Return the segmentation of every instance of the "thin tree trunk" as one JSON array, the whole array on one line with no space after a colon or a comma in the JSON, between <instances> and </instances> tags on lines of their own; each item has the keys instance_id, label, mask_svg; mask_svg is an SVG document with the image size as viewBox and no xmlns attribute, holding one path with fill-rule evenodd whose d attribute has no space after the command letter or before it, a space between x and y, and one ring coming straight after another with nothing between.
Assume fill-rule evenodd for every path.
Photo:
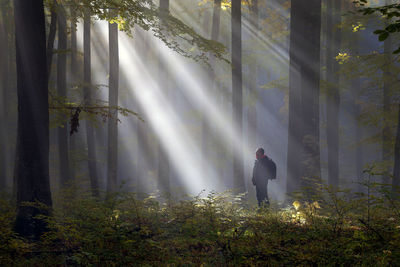
<instances>
[{"instance_id":1,"label":"thin tree trunk","mask_svg":"<svg viewBox=\"0 0 400 267\"><path fill-rule=\"evenodd\" d=\"M1 81L0 88L1 86L2 107L0 111L0 120L2 124L0 131L0 143L2 150L0 153L0 191L6 190L8 174L7 170L8 154L8 137L7 133L8 125L7 113L8 107L7 90L9 90L9 65L8 32L7 21L8 17L5 10L5 6L1 6L2 10L2 14L0 25L0 51L3 51L0 55L0 69ZM2 5L8 4L7 2Z\"/></svg>"},{"instance_id":2,"label":"thin tree trunk","mask_svg":"<svg viewBox=\"0 0 400 267\"><path fill-rule=\"evenodd\" d=\"M85 10L84 21L84 88L83 86L84 94L84 101L86 106L90 106L92 104L91 93L91 43L90 45L91 37L91 17L89 12ZM98 179L96 164L96 157L95 146L94 131L92 123L88 119L86 122L86 132L88 151L88 164L89 174L93 196L97 197L99 196Z\"/></svg>"},{"instance_id":3,"label":"thin tree trunk","mask_svg":"<svg viewBox=\"0 0 400 267\"><path fill-rule=\"evenodd\" d=\"M339 69L339 65L335 58L340 49L341 39L341 32L340 28L341 18L341 1L329 0L327 8L329 12L327 24L328 33L327 42L327 72L328 90L326 98L327 118L327 126L328 172L328 184L338 188L339 184L339 114L340 96L339 87L340 77L338 73Z\"/></svg>"},{"instance_id":4,"label":"thin tree trunk","mask_svg":"<svg viewBox=\"0 0 400 267\"><path fill-rule=\"evenodd\" d=\"M63 7L59 5L57 10L58 16L58 44L57 67L57 84L58 96L64 98L66 97L66 60L67 38L67 25L65 11ZM60 185L65 186L71 179L69 167L68 135L67 118L63 118L65 121L62 126L57 128L58 140L59 163L60 169Z\"/></svg>"},{"instance_id":5,"label":"thin tree trunk","mask_svg":"<svg viewBox=\"0 0 400 267\"><path fill-rule=\"evenodd\" d=\"M243 145L243 123L242 116L243 112L242 85L242 54L241 11L241 0L232 0L231 31L232 29L232 59L232 97L233 119L234 128L239 139L239 144L232 144L237 147L239 152L235 152L233 156L233 188L239 192L243 192L245 189L244 178Z\"/></svg>"},{"instance_id":6,"label":"thin tree trunk","mask_svg":"<svg viewBox=\"0 0 400 267\"><path fill-rule=\"evenodd\" d=\"M398 112L398 121L396 134L396 138L394 152L394 168L392 184L392 192L394 196L398 197L400 192L400 105L399 103Z\"/></svg>"},{"instance_id":7,"label":"thin tree trunk","mask_svg":"<svg viewBox=\"0 0 400 267\"><path fill-rule=\"evenodd\" d=\"M382 176L382 183L386 185L390 184L390 167L391 156L390 145L391 135L389 118L391 111L391 95L390 90L391 78L390 67L392 59L392 38L390 37L385 40L384 45L385 62L385 66L383 72L383 119L382 142L382 159L384 164L389 167L386 167L383 175ZM386 0L385 4L388 5L393 2L390 0Z\"/></svg>"},{"instance_id":8,"label":"thin tree trunk","mask_svg":"<svg viewBox=\"0 0 400 267\"><path fill-rule=\"evenodd\" d=\"M365 191L365 187L362 183L364 182L363 177L363 149L362 144L360 144L363 138L363 132L361 123L359 120L359 118L361 114L361 108L357 102L357 97L355 97L354 100L355 118L355 132L356 154L356 172L358 184L358 192L363 192ZM360 84L359 78L358 80L357 78L356 84ZM358 88L360 87L355 87Z\"/></svg>"},{"instance_id":9,"label":"thin tree trunk","mask_svg":"<svg viewBox=\"0 0 400 267\"><path fill-rule=\"evenodd\" d=\"M169 159L164 147L162 145L160 140L158 146L158 187L160 191L168 196L170 193L170 166ZM169 88L168 81L169 77L168 76L168 72L167 68L163 64L160 58L159 65L159 86L165 93L168 98L168 92ZM161 23L163 23L164 17L168 15L169 11L169 0L160 0L160 8L159 6L160 11Z\"/></svg>"},{"instance_id":10,"label":"thin tree trunk","mask_svg":"<svg viewBox=\"0 0 400 267\"><path fill-rule=\"evenodd\" d=\"M119 59L118 36L118 24L114 23L113 24L109 23L109 55L110 67L109 74L110 72L109 81L109 103L110 109L109 109L108 132L108 147L107 170L107 192L115 192L117 189L117 178L118 156L118 112L117 108L118 104L118 97L119 75Z\"/></svg>"},{"instance_id":11,"label":"thin tree trunk","mask_svg":"<svg viewBox=\"0 0 400 267\"><path fill-rule=\"evenodd\" d=\"M71 28L70 51L71 49L70 58L70 82L74 87L78 80L78 71L79 65L78 67L77 52L77 42L76 19L76 14L75 9L71 8L71 22L70 26ZM77 136L78 135L74 134L70 136L69 141L70 161L70 175L71 179L75 179L76 175L76 171L77 165L75 160L73 156L77 150L76 143ZM76 100L71 97L72 101Z\"/></svg>"},{"instance_id":12,"label":"thin tree trunk","mask_svg":"<svg viewBox=\"0 0 400 267\"><path fill-rule=\"evenodd\" d=\"M58 5L56 0L54 0L53 5L51 9L51 14L50 27L49 34L47 39L46 56L48 75L47 80L48 78L48 83L49 82L51 74L51 68L53 56L54 42L56 34L57 28L57 21L58 21L56 9Z\"/></svg>"},{"instance_id":13,"label":"thin tree trunk","mask_svg":"<svg viewBox=\"0 0 400 267\"><path fill-rule=\"evenodd\" d=\"M206 178L210 175L209 170L210 166L208 165L208 161L210 158L210 127L207 116L206 111L206 107L204 104L202 111L202 119L201 124L202 134L201 138L202 138L201 150L202 156L201 160L202 166L201 168L202 172L202 176ZM213 85L212 76L212 71L209 66L205 68L205 76L204 78L207 82L203 89L206 95L210 94ZM209 12L205 9L203 16L203 36L209 35L210 21L211 21Z\"/></svg>"},{"instance_id":14,"label":"thin tree trunk","mask_svg":"<svg viewBox=\"0 0 400 267\"><path fill-rule=\"evenodd\" d=\"M257 100L248 107L247 114L247 145L252 151L256 151L257 147ZM257 99L258 91L258 63L257 56L255 53L249 66L249 92L251 99ZM259 13L258 0L253 0L250 10L251 10L251 25L253 26L256 33L259 33L260 29L259 24ZM255 191L251 183L251 179L247 179L246 181L248 194L252 199L256 199ZM246 170L246 176L251 177L251 166L249 165Z\"/></svg>"},{"instance_id":15,"label":"thin tree trunk","mask_svg":"<svg viewBox=\"0 0 400 267\"><path fill-rule=\"evenodd\" d=\"M15 226L16 232L23 236L37 239L46 229L46 223L34 216L41 214L49 214L47 210L21 205L22 202L31 202L38 201L50 208L52 204L49 177L49 124L46 47L45 22L43 0L14 0L14 8L16 39L18 111L18 144L17 151L18 157L17 166L18 170L17 185L17 201L18 211Z\"/></svg>"}]
</instances>

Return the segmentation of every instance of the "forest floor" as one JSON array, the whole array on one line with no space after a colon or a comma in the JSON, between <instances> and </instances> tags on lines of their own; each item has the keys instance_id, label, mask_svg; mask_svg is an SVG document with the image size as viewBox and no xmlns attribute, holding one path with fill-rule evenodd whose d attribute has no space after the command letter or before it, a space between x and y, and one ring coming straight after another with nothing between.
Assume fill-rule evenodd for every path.
<instances>
[{"instance_id":1,"label":"forest floor","mask_svg":"<svg viewBox=\"0 0 400 267\"><path fill-rule=\"evenodd\" d=\"M12 231L12 224L15 218L15 209L5 197L0 202L0 266L189 266L400 266L400 203L382 192L378 195L369 194L356 196L347 192L331 193L329 191L312 201L296 200L286 205L273 203L267 208L253 208L246 204L243 196L234 196L229 193L212 193L205 197L199 196L185 200L161 202L153 196L142 199L131 193L120 193L103 201L92 198L89 192L76 194L75 190L68 190L55 196L52 216L40 218L47 221L49 229L39 241L31 241L21 238Z\"/></svg>"}]
</instances>

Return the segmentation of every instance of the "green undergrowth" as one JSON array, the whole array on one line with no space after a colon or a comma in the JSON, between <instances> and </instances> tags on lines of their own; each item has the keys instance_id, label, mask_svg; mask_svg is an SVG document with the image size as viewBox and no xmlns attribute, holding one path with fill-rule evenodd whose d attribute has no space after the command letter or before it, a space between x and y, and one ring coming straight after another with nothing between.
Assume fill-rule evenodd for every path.
<instances>
[{"instance_id":1,"label":"green undergrowth","mask_svg":"<svg viewBox=\"0 0 400 267\"><path fill-rule=\"evenodd\" d=\"M0 199L0 266L209 266L400 266L400 203L384 192L354 195L349 192L331 192L328 188L323 195L307 202L299 196L297 200L286 204L273 203L269 208L250 208L243 196L234 196L228 192L218 194L213 192L207 196L199 196L179 201L168 200L165 204L152 196L141 200L131 193L120 193L108 197L106 201L93 198L89 192L78 192L70 188L56 197L52 216L41 218L48 222L49 231L43 235L40 241L29 241L19 237L12 230L12 223L15 217L14 208L6 198Z\"/></svg>"}]
</instances>

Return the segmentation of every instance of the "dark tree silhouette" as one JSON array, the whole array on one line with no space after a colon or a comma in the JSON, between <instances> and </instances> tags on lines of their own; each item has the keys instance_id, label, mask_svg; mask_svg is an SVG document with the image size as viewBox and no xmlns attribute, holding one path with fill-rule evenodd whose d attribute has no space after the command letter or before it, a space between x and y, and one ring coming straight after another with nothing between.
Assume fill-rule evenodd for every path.
<instances>
[{"instance_id":1,"label":"dark tree silhouette","mask_svg":"<svg viewBox=\"0 0 400 267\"><path fill-rule=\"evenodd\" d=\"M14 0L14 7L16 42L17 82L18 104L18 134L17 151L18 155L17 162L17 200L18 212L15 224L15 231L25 237L38 238L45 229L45 223L41 220L34 217L40 214L48 214L48 210L32 206L23 205L23 202L32 202L37 201L50 208L52 204L49 179L49 124L46 49L45 22L43 0Z\"/></svg>"},{"instance_id":2,"label":"dark tree silhouette","mask_svg":"<svg viewBox=\"0 0 400 267\"><path fill-rule=\"evenodd\" d=\"M289 53L290 59L289 82L289 107L288 130L288 141L287 164L287 193L291 193L299 189L300 183L299 184L300 170L300 160L299 162L301 145L300 131L301 123L300 121L301 117L301 104L300 100L301 80L301 68L302 60L304 60L303 56L300 52L305 49L302 46L304 41L304 37L302 33L303 29L303 20L305 5L301 0L293 0L291 3L290 26L290 49Z\"/></svg>"},{"instance_id":3,"label":"dark tree silhouette","mask_svg":"<svg viewBox=\"0 0 400 267\"><path fill-rule=\"evenodd\" d=\"M63 6L59 5L57 9L58 25L58 43L57 66L57 88L58 96L64 99L66 98L66 64L67 34L67 24L65 11ZM58 141L59 163L60 177L60 181L61 185L65 185L69 182L71 178L70 173L69 158L68 145L68 135L67 118L63 117L64 123L57 129Z\"/></svg>"},{"instance_id":4,"label":"dark tree silhouette","mask_svg":"<svg viewBox=\"0 0 400 267\"><path fill-rule=\"evenodd\" d=\"M118 112L117 108L118 104L118 96L119 74L119 63L118 40L118 24L114 23L113 24L109 23L109 63L110 61L109 70L109 103L110 109L109 109L108 132L108 147L107 170L107 192L115 192L117 189L117 178L118 156Z\"/></svg>"},{"instance_id":5,"label":"dark tree silhouette","mask_svg":"<svg viewBox=\"0 0 400 267\"><path fill-rule=\"evenodd\" d=\"M327 25L327 77L328 87L326 100L327 116L327 126L328 172L328 183L333 186L338 187L339 185L339 111L340 99L339 84L340 78L339 73L339 64L335 59L335 57L340 50L341 40L341 30L340 26L341 22L341 1L329 0L327 3L328 16Z\"/></svg>"},{"instance_id":6,"label":"dark tree silhouette","mask_svg":"<svg viewBox=\"0 0 400 267\"><path fill-rule=\"evenodd\" d=\"M233 160L233 187L240 192L245 191L244 176L244 164L242 155L243 147L242 143L243 131L243 125L242 116L243 112L242 85L242 54L241 11L241 0L232 0L232 15L231 19L232 39L232 59L232 94L233 116L233 120L237 136L239 137L240 143L232 145L238 148L239 153L235 152Z\"/></svg>"},{"instance_id":7,"label":"dark tree silhouette","mask_svg":"<svg viewBox=\"0 0 400 267\"><path fill-rule=\"evenodd\" d=\"M84 99L85 105L89 106L92 104L91 89L91 31L91 16L87 9L85 10L84 21L84 89ZM91 121L87 119L86 124L86 132L88 151L88 163L89 173L92 191L94 196L99 196L97 168L96 167L96 159L95 144L94 129Z\"/></svg>"}]
</instances>

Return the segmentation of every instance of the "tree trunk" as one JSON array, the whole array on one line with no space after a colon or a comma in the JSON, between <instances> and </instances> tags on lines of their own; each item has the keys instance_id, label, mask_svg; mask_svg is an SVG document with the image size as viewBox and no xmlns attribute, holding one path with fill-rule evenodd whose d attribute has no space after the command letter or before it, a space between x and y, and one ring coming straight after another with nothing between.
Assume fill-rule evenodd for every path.
<instances>
[{"instance_id":1,"label":"tree trunk","mask_svg":"<svg viewBox=\"0 0 400 267\"><path fill-rule=\"evenodd\" d=\"M300 94L301 86L301 80L302 62L304 59L300 51L304 50L304 46L302 46L305 42L303 34L303 21L305 4L300 0L293 0L291 4L290 25L290 43L289 54L290 58L289 81L289 103L288 126L288 142L287 165L287 193L290 194L300 189L300 158L301 140L300 135L301 121L300 123L301 115L301 98Z\"/></svg>"},{"instance_id":2,"label":"tree trunk","mask_svg":"<svg viewBox=\"0 0 400 267\"><path fill-rule=\"evenodd\" d=\"M91 93L91 43L90 45L91 37L91 17L89 12L85 10L84 21L84 84L83 88L84 92L84 101L86 106L90 106L92 104ZM96 164L96 157L95 146L94 131L92 123L88 119L86 122L86 132L88 151L88 166L91 185L93 196L98 197L99 195L98 182L98 178Z\"/></svg>"},{"instance_id":3,"label":"tree trunk","mask_svg":"<svg viewBox=\"0 0 400 267\"><path fill-rule=\"evenodd\" d=\"M18 157L17 166L18 170L17 185L17 201L18 211L15 226L16 232L25 237L38 238L46 229L46 223L34 216L41 214L48 214L49 210L40 209L36 207L28 207L20 203L39 201L51 209L52 203L49 178L49 116L46 56L46 42L44 9L42 0L14 0L14 9L16 36L17 88L18 98L18 145L17 149Z\"/></svg>"},{"instance_id":4,"label":"tree trunk","mask_svg":"<svg viewBox=\"0 0 400 267\"><path fill-rule=\"evenodd\" d=\"M291 31L290 52L289 97L289 129L288 152L288 170L287 189L289 194L300 187L311 188L314 183L310 183L310 179L316 180L320 180L320 162L319 139L319 92L320 70L320 40L321 18L321 0L309 0L306 7L302 0L293 0L291 10ZM308 197L312 194L312 190L308 192Z\"/></svg>"},{"instance_id":5,"label":"tree trunk","mask_svg":"<svg viewBox=\"0 0 400 267\"><path fill-rule=\"evenodd\" d=\"M50 27L49 34L47 40L46 54L47 68L47 76L48 74L47 81L49 82L51 74L51 68L53 57L54 42L56 34L57 26L57 13L55 9L56 9L58 5L56 0L54 0L53 5L51 8L51 14Z\"/></svg>"},{"instance_id":6,"label":"tree trunk","mask_svg":"<svg viewBox=\"0 0 400 267\"><path fill-rule=\"evenodd\" d=\"M169 159L164 147L162 145L160 140L158 146L158 187L163 194L170 195L170 166ZM159 86L161 90L165 92L167 99L168 97L168 92L169 88L168 81L169 77L168 76L168 71L160 58L159 65ZM169 11L169 0L160 0L160 13L161 23L163 23L164 17L168 15Z\"/></svg>"},{"instance_id":7,"label":"tree trunk","mask_svg":"<svg viewBox=\"0 0 400 267\"><path fill-rule=\"evenodd\" d=\"M232 0L231 30L232 32L232 73L232 98L233 120L234 127L240 142L233 145L238 147L237 152L234 152L233 159L233 188L239 192L244 192L245 188L244 180L243 143L243 123L242 116L243 112L242 85L242 55L241 10L241 0Z\"/></svg>"},{"instance_id":8,"label":"tree trunk","mask_svg":"<svg viewBox=\"0 0 400 267\"><path fill-rule=\"evenodd\" d=\"M310 188L309 194L313 194L314 181L312 183L309 179L315 180L317 182L321 179L320 168L319 124L319 94L320 72L320 41L321 19L321 0L309 0L305 10L304 23L304 30L303 34L305 39L304 49L299 52L304 55L306 60L302 60L301 75L301 91L302 113L302 137L303 155L300 160L302 168L302 178L301 185L306 188Z\"/></svg>"},{"instance_id":9,"label":"tree trunk","mask_svg":"<svg viewBox=\"0 0 400 267\"><path fill-rule=\"evenodd\" d=\"M201 162L201 166L202 176L206 178L210 175L210 166L208 165L208 161L210 158L210 136L211 132L210 126L208 120L206 112L207 108L205 104L202 108L202 115L201 126L202 132L201 139L202 137L201 151L202 155ZM212 76L212 69L208 66L204 68L205 75L204 73L203 79L208 82L205 82L206 86L202 87L205 92L205 95L210 95L211 90L213 85ZM210 17L210 13L206 9L203 13L203 36L209 36L210 21L211 21Z\"/></svg>"},{"instance_id":10,"label":"tree trunk","mask_svg":"<svg viewBox=\"0 0 400 267\"><path fill-rule=\"evenodd\" d=\"M327 75L328 89L326 98L327 118L327 133L328 167L328 184L338 189L339 184L339 113L340 97L339 86L340 78L338 73L339 69L339 65L335 58L335 57L340 50L341 38L341 32L340 28L341 20L341 1L329 0L327 8L329 13L328 16L327 27L328 31L327 42Z\"/></svg>"},{"instance_id":11,"label":"tree trunk","mask_svg":"<svg viewBox=\"0 0 400 267\"><path fill-rule=\"evenodd\" d=\"M114 24L109 23L109 55L110 67L109 74L109 102L110 110L109 108L108 133L108 147L107 170L107 192L115 192L117 189L117 178L118 156L118 112L117 108L118 104L118 97L119 75L119 58L118 35L118 23L112 23Z\"/></svg>"},{"instance_id":12,"label":"tree trunk","mask_svg":"<svg viewBox=\"0 0 400 267\"><path fill-rule=\"evenodd\" d=\"M382 184L386 185L390 184L390 171L391 151L390 147L391 135L389 118L391 111L391 100L390 85L392 80L391 78L390 67L392 59L392 38L390 37L385 40L384 44L385 64L383 71L383 119L382 142L382 161L386 167L382 176ZM393 2L390 0L386 0L385 3L387 6Z\"/></svg>"},{"instance_id":13,"label":"tree trunk","mask_svg":"<svg viewBox=\"0 0 400 267\"><path fill-rule=\"evenodd\" d=\"M57 66L57 88L59 97L66 98L66 60L67 38L67 25L65 11L63 7L59 5L57 10L58 22L58 43ZM63 117L64 122L63 122L62 126L57 129L58 138L58 142L60 174L60 185L65 186L71 179L69 167L68 135L67 118Z\"/></svg>"},{"instance_id":14,"label":"tree trunk","mask_svg":"<svg viewBox=\"0 0 400 267\"><path fill-rule=\"evenodd\" d=\"M79 70L77 55L77 42L76 19L76 14L75 10L71 7L71 22L70 26L71 28L70 51L71 49L70 58L70 80L73 87L78 82L78 68ZM76 133L72 135L71 134L69 139L70 141L69 145L70 157L69 156L70 162L70 175L71 179L75 179L76 175L76 171L77 165L73 156L77 149L76 144L77 135ZM72 102L76 100L71 97Z\"/></svg>"},{"instance_id":15,"label":"tree trunk","mask_svg":"<svg viewBox=\"0 0 400 267\"><path fill-rule=\"evenodd\" d=\"M257 147L257 102L253 102L248 108L247 113L247 145L252 151L256 151ZM249 66L249 94L252 99L256 99L258 94L258 63L257 56L255 53ZM250 10L251 10L251 25L253 26L256 33L260 32L259 21L259 15L258 0L253 0ZM255 191L251 183L251 179L247 179L246 181L248 194L252 199L256 199ZM251 177L251 166L246 167L246 177Z\"/></svg>"},{"instance_id":16,"label":"tree trunk","mask_svg":"<svg viewBox=\"0 0 400 267\"><path fill-rule=\"evenodd\" d=\"M400 105L399 103L398 114L398 121L396 134L396 138L394 152L394 168L392 184L392 192L394 196L398 197L400 192L400 142Z\"/></svg>"},{"instance_id":17,"label":"tree trunk","mask_svg":"<svg viewBox=\"0 0 400 267\"><path fill-rule=\"evenodd\" d=\"M9 90L9 65L8 32L7 21L8 17L5 10L5 6L1 6L2 11L2 15L0 25L0 51L3 51L0 55L0 69L1 81L0 85L1 91L1 98L2 107L0 111L0 120L2 124L0 131L0 143L2 150L0 153L0 191L6 190L8 174L7 168L8 164L8 137L7 132L8 126L7 113L8 107L7 90ZM2 5L9 4L7 3Z\"/></svg>"}]
</instances>

